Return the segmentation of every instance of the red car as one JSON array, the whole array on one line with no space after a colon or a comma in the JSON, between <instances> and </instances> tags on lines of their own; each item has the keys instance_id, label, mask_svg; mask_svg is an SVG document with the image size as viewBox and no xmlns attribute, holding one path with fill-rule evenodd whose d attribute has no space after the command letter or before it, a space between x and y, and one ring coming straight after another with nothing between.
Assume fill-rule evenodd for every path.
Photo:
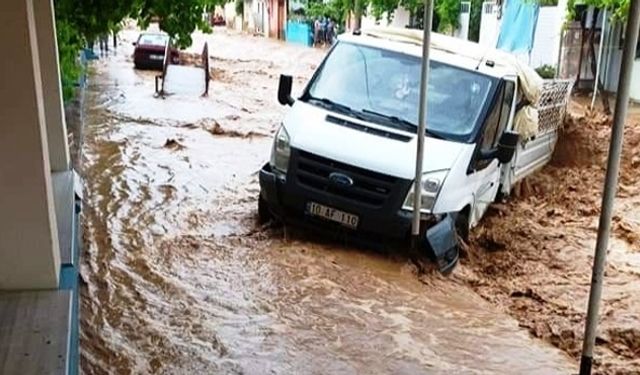
<instances>
[{"instance_id":1,"label":"red car","mask_svg":"<svg viewBox=\"0 0 640 375\"><path fill-rule=\"evenodd\" d=\"M170 50L171 63L175 64L179 64L179 51L171 46L171 41L168 35L163 33L159 33L145 32L140 35L137 41L133 43L135 47L134 52L134 65L136 69L157 69L162 70L165 56L165 48L169 42Z\"/></svg>"}]
</instances>

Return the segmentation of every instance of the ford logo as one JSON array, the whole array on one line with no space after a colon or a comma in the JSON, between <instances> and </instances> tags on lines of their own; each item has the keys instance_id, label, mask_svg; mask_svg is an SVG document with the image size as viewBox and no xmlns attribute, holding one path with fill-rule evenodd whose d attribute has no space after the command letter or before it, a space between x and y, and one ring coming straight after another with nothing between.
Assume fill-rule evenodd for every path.
<instances>
[{"instance_id":1,"label":"ford logo","mask_svg":"<svg viewBox=\"0 0 640 375\"><path fill-rule=\"evenodd\" d=\"M334 172L329 175L329 179L333 185L344 187L349 187L353 186L354 182L353 179L346 175L341 173Z\"/></svg>"}]
</instances>

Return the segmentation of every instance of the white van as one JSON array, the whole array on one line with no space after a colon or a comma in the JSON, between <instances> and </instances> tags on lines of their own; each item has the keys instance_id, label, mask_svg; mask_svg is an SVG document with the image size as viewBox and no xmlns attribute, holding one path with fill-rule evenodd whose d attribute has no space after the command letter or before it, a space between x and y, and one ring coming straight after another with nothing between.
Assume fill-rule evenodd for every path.
<instances>
[{"instance_id":1,"label":"white van","mask_svg":"<svg viewBox=\"0 0 640 375\"><path fill-rule=\"evenodd\" d=\"M297 100L291 97L291 77L281 76L278 98L281 103L291 107L275 136L271 159L260 171L259 213L261 220L276 219L377 239L381 237L406 239L410 236L413 200L413 182L415 170L422 41L408 36L408 31L378 31L374 33L363 32L340 37ZM515 183L548 162L557 139L557 130L564 116L570 83L562 81L546 82L538 105L540 120L534 134L523 139L514 129L514 115L526 102L519 86L525 79L519 65L491 60L487 56L502 56L498 53L477 52L479 45L435 34L439 48L432 44L428 90L427 133L423 166L422 221L424 249L438 262L442 271L451 270L459 258L456 233L465 238L500 192L507 195Z\"/></svg>"}]
</instances>

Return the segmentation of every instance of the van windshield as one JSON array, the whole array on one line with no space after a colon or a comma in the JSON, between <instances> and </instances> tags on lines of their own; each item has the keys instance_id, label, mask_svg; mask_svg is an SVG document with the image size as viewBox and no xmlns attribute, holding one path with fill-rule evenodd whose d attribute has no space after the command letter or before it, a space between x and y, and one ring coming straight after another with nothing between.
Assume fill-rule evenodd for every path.
<instances>
[{"instance_id":1,"label":"van windshield","mask_svg":"<svg viewBox=\"0 0 640 375\"><path fill-rule=\"evenodd\" d=\"M418 122L421 68L421 58L400 53L366 46L340 42L335 46L310 84L303 98L310 102L316 101L321 105L333 105L336 110L347 110L353 115L377 123L415 132ZM479 121L487 98L496 79L476 72L456 67L435 61L430 61L430 72L428 88L427 132L445 139L469 142Z\"/></svg>"}]
</instances>

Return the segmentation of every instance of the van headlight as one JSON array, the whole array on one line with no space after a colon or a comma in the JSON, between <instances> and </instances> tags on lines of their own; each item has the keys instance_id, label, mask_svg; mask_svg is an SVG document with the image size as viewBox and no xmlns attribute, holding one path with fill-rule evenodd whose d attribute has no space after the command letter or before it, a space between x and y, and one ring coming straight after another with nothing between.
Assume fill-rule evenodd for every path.
<instances>
[{"instance_id":1,"label":"van headlight","mask_svg":"<svg viewBox=\"0 0 640 375\"><path fill-rule=\"evenodd\" d=\"M276 134L274 140L270 163L271 167L276 171L285 174L287 173L288 166L291 152L290 149L290 138L284 126L281 125Z\"/></svg>"},{"instance_id":2,"label":"van headlight","mask_svg":"<svg viewBox=\"0 0 640 375\"><path fill-rule=\"evenodd\" d=\"M448 170L442 170L440 171L423 173L422 181L421 204L421 213L431 213L437 197L443 184L444 180L447 176ZM411 188L406 198L402 207L404 210L413 211L414 199L415 196L414 191L414 186L413 182Z\"/></svg>"}]
</instances>

